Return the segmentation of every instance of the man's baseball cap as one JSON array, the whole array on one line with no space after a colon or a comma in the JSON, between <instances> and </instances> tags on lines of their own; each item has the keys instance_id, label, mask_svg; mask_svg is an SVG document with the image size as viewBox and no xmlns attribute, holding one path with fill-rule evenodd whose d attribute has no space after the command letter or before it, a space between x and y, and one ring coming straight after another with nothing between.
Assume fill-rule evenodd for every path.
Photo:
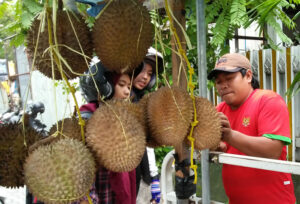
<instances>
[{"instance_id":1,"label":"man's baseball cap","mask_svg":"<svg viewBox=\"0 0 300 204\"><path fill-rule=\"evenodd\" d=\"M217 74L221 72L231 72L231 73L240 71L242 69L251 69L251 65L248 59L243 55L236 53L230 53L224 55L217 61L214 69L209 73L207 78L210 80L213 79L216 75Z\"/></svg>"}]
</instances>

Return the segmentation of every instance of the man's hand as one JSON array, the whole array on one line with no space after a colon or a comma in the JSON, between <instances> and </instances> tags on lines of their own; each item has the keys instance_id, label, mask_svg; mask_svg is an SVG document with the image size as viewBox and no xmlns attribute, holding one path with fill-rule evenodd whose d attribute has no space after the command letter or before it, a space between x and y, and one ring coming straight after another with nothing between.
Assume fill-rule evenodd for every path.
<instances>
[{"instance_id":1,"label":"man's hand","mask_svg":"<svg viewBox=\"0 0 300 204\"><path fill-rule=\"evenodd\" d=\"M221 128L222 136L222 140L226 142L229 142L232 137L232 131L229 120L228 119L226 115L225 115L221 112L218 113L218 114L221 121Z\"/></svg>"},{"instance_id":2,"label":"man's hand","mask_svg":"<svg viewBox=\"0 0 300 204\"><path fill-rule=\"evenodd\" d=\"M221 141L219 144L219 145L216 150L217 151L226 152L227 150L227 146L225 142Z\"/></svg>"}]
</instances>

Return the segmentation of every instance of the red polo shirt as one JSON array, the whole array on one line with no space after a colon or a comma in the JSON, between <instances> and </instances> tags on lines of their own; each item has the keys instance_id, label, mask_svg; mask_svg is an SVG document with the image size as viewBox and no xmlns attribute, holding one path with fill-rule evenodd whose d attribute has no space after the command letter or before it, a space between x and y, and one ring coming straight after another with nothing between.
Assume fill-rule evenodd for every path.
<instances>
[{"instance_id":1,"label":"red polo shirt","mask_svg":"<svg viewBox=\"0 0 300 204\"><path fill-rule=\"evenodd\" d=\"M281 96L270 90L263 90L255 89L245 102L236 110L232 110L227 104L223 102L217 106L217 110L224 113L228 117L232 129L253 137L267 137L273 139L280 140L287 144L291 144L289 121L289 116L287 107ZM256 169L224 164L223 167L222 172L224 187L230 204L241 204L245 203L250 204L295 204L294 187L290 174L278 172ZM246 155L236 149L228 145L227 153L242 155ZM279 160L286 160L286 146L284 146Z\"/></svg>"}]
</instances>

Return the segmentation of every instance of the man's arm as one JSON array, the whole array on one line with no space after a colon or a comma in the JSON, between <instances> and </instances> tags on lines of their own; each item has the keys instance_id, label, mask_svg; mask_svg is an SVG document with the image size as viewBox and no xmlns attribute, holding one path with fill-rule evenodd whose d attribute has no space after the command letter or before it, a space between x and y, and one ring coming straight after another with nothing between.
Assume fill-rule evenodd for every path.
<instances>
[{"instance_id":1,"label":"man's arm","mask_svg":"<svg viewBox=\"0 0 300 204\"><path fill-rule=\"evenodd\" d=\"M284 144L282 141L278 140L274 140L269 138L263 137L257 137L249 136L237 131L231 129L230 123L229 122L227 118L223 113L219 113L222 129L221 127L222 135L222 140L238 150L249 156L263 157L267 158L278 159L281 155Z\"/></svg>"}]
</instances>

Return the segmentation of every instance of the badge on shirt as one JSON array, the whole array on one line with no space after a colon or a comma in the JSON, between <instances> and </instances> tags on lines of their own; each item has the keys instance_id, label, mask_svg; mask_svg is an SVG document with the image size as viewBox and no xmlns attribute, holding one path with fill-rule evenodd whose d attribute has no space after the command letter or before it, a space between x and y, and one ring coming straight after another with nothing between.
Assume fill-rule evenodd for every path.
<instances>
[{"instance_id":1,"label":"badge on shirt","mask_svg":"<svg viewBox=\"0 0 300 204\"><path fill-rule=\"evenodd\" d=\"M250 117L244 117L243 119L243 123L242 123L244 127L246 127L250 125Z\"/></svg>"}]
</instances>

